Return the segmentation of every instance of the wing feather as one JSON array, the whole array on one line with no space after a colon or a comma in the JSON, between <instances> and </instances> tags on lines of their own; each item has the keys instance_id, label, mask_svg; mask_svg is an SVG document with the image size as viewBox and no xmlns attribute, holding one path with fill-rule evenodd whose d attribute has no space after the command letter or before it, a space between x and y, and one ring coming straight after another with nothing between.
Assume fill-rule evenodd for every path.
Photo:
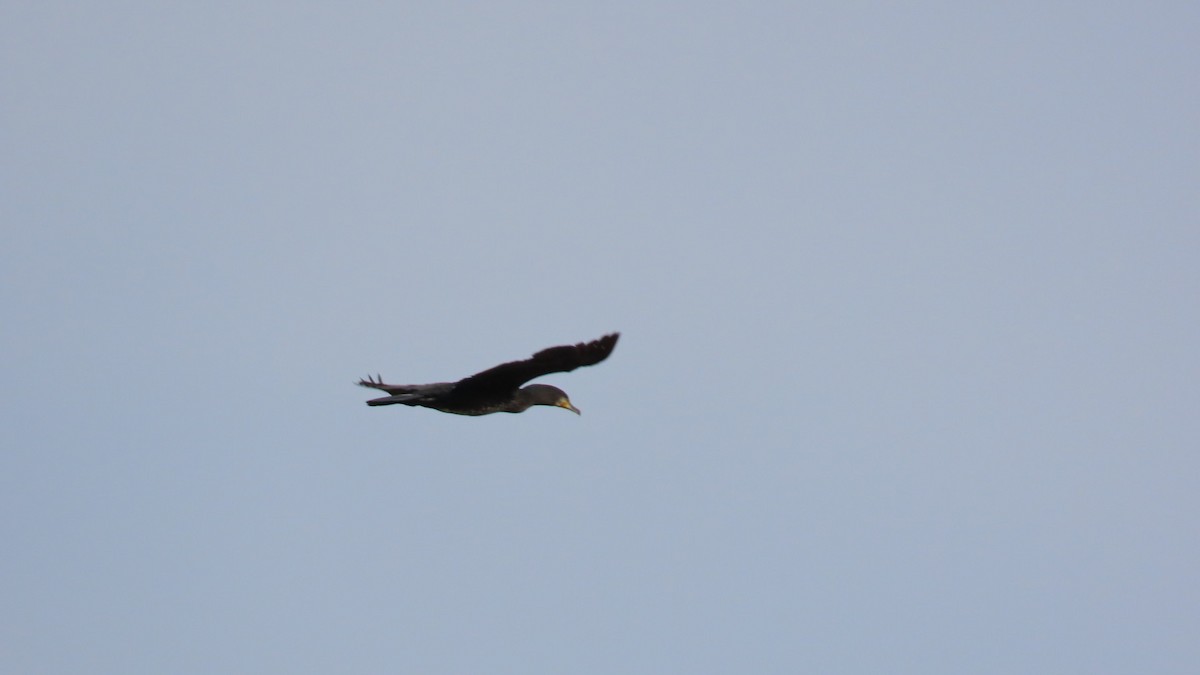
<instances>
[{"instance_id":1,"label":"wing feather","mask_svg":"<svg viewBox=\"0 0 1200 675\"><path fill-rule=\"evenodd\" d=\"M556 372L569 372L580 367L594 365L604 360L613 352L620 333L611 333L591 342L552 347L537 352L529 359L501 364L461 380L455 387L456 393L467 393L473 391L498 391L514 389L537 377Z\"/></svg>"}]
</instances>

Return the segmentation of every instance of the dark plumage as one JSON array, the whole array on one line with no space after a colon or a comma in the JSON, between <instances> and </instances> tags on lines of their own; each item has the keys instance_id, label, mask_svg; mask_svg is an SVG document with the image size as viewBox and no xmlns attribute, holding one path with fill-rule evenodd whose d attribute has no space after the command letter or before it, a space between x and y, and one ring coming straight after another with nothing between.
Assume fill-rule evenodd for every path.
<instances>
[{"instance_id":1,"label":"dark plumage","mask_svg":"<svg viewBox=\"0 0 1200 675\"><path fill-rule=\"evenodd\" d=\"M499 412L519 413L535 405L557 406L580 413L570 402L565 392L553 386L541 384L520 386L533 379L554 372L568 372L580 367L594 365L606 359L614 349L620 333L612 333L592 342L546 348L529 359L504 363L456 382L413 385L393 385L383 383L380 376L359 380L358 385L386 391L389 396L366 401L371 406L402 404L432 408L443 412L466 415L481 415Z\"/></svg>"}]
</instances>

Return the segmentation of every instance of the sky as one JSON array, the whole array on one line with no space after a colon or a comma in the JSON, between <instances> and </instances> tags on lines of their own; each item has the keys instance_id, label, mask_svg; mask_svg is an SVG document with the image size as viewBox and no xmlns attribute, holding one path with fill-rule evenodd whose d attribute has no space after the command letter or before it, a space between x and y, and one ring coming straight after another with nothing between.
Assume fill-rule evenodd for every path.
<instances>
[{"instance_id":1,"label":"sky","mask_svg":"<svg viewBox=\"0 0 1200 675\"><path fill-rule=\"evenodd\" d=\"M1200 85L1200 11L1194 3L398 2L148 3L6 3L0 10L0 373L0 539L0 671L8 673L629 673L1194 673L1200 660L1200 355ZM607 362L540 380L566 389L582 416L551 408L472 418L407 407L369 408L356 379L372 372L401 384L453 380L553 345L588 341L613 330L623 337Z\"/></svg>"}]
</instances>

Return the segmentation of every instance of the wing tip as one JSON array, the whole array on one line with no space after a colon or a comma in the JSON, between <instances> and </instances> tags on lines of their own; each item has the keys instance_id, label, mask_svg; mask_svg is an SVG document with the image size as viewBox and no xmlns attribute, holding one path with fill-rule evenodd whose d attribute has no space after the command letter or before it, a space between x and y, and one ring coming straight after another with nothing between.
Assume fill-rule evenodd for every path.
<instances>
[{"instance_id":1,"label":"wing tip","mask_svg":"<svg viewBox=\"0 0 1200 675\"><path fill-rule=\"evenodd\" d=\"M584 365L594 365L608 358L614 350L620 336L619 332L614 331L588 343L582 343L577 345L577 349L585 356L586 361Z\"/></svg>"}]
</instances>

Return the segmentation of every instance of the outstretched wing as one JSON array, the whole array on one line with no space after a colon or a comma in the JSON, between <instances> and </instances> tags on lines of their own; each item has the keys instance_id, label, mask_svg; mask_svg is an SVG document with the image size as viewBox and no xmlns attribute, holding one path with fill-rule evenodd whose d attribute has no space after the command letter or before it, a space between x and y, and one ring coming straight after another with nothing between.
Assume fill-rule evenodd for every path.
<instances>
[{"instance_id":1,"label":"outstretched wing","mask_svg":"<svg viewBox=\"0 0 1200 675\"><path fill-rule=\"evenodd\" d=\"M620 333L611 333L591 342L547 348L534 354L530 359L505 363L473 375L458 382L454 389L456 393L503 391L514 389L533 379L550 373L568 372L580 367L594 365L606 359L612 353Z\"/></svg>"}]
</instances>

